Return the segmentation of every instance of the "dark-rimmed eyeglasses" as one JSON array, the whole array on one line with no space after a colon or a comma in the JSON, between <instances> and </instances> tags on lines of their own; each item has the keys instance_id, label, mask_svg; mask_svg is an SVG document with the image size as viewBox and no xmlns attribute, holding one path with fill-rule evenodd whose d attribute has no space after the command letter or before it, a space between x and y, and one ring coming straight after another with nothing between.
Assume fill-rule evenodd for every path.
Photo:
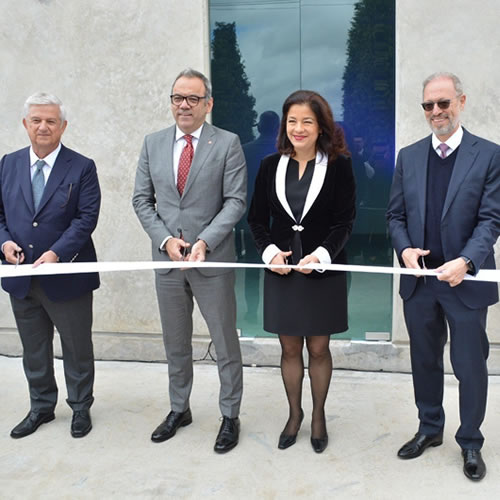
<instances>
[{"instance_id":1,"label":"dark-rimmed eyeglasses","mask_svg":"<svg viewBox=\"0 0 500 500\"><path fill-rule=\"evenodd\" d=\"M205 99L207 98L206 94L205 96L201 96L193 95L183 96L178 94L174 94L170 96L171 102L172 104L176 106L180 106L183 102L185 99L189 106L194 106L198 105L201 99Z\"/></svg>"},{"instance_id":2,"label":"dark-rimmed eyeglasses","mask_svg":"<svg viewBox=\"0 0 500 500\"><path fill-rule=\"evenodd\" d=\"M462 96L460 94L452 99L444 99L434 102L436 101L428 101L421 103L421 105L424 110L424 111L429 112L433 110L435 105L436 105L440 108L438 109L444 110L448 109L450 105L452 100L453 100L458 98Z\"/></svg>"}]
</instances>

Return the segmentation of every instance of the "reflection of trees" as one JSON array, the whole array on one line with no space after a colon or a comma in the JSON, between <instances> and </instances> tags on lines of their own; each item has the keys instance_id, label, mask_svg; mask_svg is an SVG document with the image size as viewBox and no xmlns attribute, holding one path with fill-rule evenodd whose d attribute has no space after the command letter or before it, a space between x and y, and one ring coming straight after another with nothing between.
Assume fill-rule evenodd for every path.
<instances>
[{"instance_id":1,"label":"reflection of trees","mask_svg":"<svg viewBox=\"0 0 500 500\"><path fill-rule=\"evenodd\" d=\"M344 119L354 135L364 137L365 143L384 142L393 145L394 131L394 115L395 41L394 25L395 13L395 0L361 0L356 3L353 18L348 37L347 50L347 62L343 77L343 97Z\"/></svg>"},{"instance_id":2,"label":"reflection of trees","mask_svg":"<svg viewBox=\"0 0 500 500\"><path fill-rule=\"evenodd\" d=\"M255 99L249 92L250 84L245 72L245 68L238 45L236 34L235 23L216 22L213 33L211 71L214 98L213 123L220 127L238 134L242 143L250 142L254 139L252 128L256 120L257 115L254 109Z\"/></svg>"},{"instance_id":3,"label":"reflection of trees","mask_svg":"<svg viewBox=\"0 0 500 500\"><path fill-rule=\"evenodd\" d=\"M394 162L394 116L395 108L394 89L395 67L395 0L359 0L355 5L354 14L348 36L347 49L347 61L343 77L343 97L344 121L349 134L353 165L357 187L357 216L352 236L347 247L350 262L362 264L390 265L392 255L386 231L385 212L388 199Z\"/></svg>"}]
</instances>

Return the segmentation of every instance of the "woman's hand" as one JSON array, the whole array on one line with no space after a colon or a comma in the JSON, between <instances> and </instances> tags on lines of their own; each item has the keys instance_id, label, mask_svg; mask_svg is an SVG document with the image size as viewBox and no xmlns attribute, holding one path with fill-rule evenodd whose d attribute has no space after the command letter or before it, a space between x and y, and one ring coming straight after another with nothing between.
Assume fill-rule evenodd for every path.
<instances>
[{"instance_id":1,"label":"woman's hand","mask_svg":"<svg viewBox=\"0 0 500 500\"><path fill-rule=\"evenodd\" d=\"M300 267L310 263L320 263L319 259L316 256L312 255L307 255L301 259L298 263L297 265ZM298 268L300 269L295 269L295 270L304 274L309 274L314 270L310 269L304 268Z\"/></svg>"},{"instance_id":2,"label":"woman's hand","mask_svg":"<svg viewBox=\"0 0 500 500\"><path fill-rule=\"evenodd\" d=\"M283 265L287 264L287 257L289 257L292 253L292 251L288 251L286 252L280 251L279 253L275 255L270 264L275 265ZM271 271L281 275L286 275L290 273L291 269L289 268L271 268Z\"/></svg>"}]
</instances>

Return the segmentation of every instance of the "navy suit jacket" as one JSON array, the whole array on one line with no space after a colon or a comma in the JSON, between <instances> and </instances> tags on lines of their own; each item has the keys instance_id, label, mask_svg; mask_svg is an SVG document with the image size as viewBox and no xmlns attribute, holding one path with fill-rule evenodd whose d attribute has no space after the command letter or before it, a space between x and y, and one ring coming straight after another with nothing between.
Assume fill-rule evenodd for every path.
<instances>
[{"instance_id":1,"label":"navy suit jacket","mask_svg":"<svg viewBox=\"0 0 500 500\"><path fill-rule=\"evenodd\" d=\"M26 265L32 263L48 250L54 251L62 262L96 262L96 254L91 235L97 224L101 198L96 169L93 161L62 145L46 185L38 210L34 210L31 184L29 147L4 156L0 163L0 245L9 240L15 241L23 250ZM97 273L45 276L39 276L41 285L49 298L54 301L61 301L73 299L99 287L99 277ZM2 278L2 288L19 299L25 298L30 288L31 277Z\"/></svg>"},{"instance_id":2,"label":"navy suit jacket","mask_svg":"<svg viewBox=\"0 0 500 500\"><path fill-rule=\"evenodd\" d=\"M500 233L500 147L496 144L473 135L464 129L462 141L459 148L444 204L441 220L441 237L445 261L449 261L463 255L471 259L476 272L482 269L495 269L495 263L493 247ZM402 251L408 247L424 249L424 238L426 207L428 160L431 145L431 135L402 149L398 156L387 214L392 243L402 266L404 266L401 256ZM464 281L451 289L467 307L475 309L486 307L498 301L498 287L496 283ZM409 299L413 293L418 278L411 276L401 276L400 285L400 294L403 299Z\"/></svg>"}]
</instances>

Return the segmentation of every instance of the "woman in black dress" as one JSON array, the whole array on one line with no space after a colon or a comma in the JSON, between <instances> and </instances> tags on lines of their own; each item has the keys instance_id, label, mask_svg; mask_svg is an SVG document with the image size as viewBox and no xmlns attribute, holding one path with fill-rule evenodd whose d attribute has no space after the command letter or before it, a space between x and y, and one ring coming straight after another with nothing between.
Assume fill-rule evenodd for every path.
<instances>
[{"instance_id":1,"label":"woman in black dress","mask_svg":"<svg viewBox=\"0 0 500 500\"><path fill-rule=\"evenodd\" d=\"M347 263L344 247L350 235L355 215L355 185L351 164L342 130L334 122L332 112L326 100L315 92L300 90L291 94L284 103L278 142L278 154L270 155L262 160L256 182L248 219L257 247L266 264L296 264L302 267L309 263ZM328 444L324 408L332 372L332 360L329 348L330 335L347 330L347 297L346 276L344 272L318 271L305 268L291 270L285 267L265 270L264 287L264 330L278 334L282 349L281 370L289 405L289 418L279 438L279 448L284 449L294 444L304 415L301 402L304 371L303 351L304 339L309 354L309 373L313 403L311 427L311 443L315 452L322 453Z\"/></svg>"}]
</instances>

